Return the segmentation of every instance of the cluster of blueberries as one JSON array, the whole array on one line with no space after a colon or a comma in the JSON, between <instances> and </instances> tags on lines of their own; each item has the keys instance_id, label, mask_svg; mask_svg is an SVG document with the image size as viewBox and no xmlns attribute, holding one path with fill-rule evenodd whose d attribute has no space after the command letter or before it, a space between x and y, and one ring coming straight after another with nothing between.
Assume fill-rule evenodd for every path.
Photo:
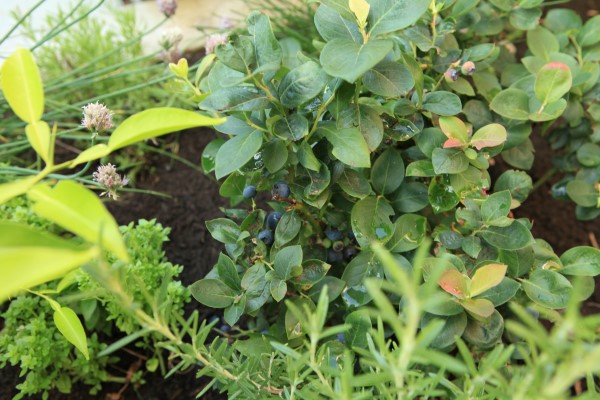
<instances>
[{"instance_id":1,"label":"cluster of blueberries","mask_svg":"<svg viewBox=\"0 0 600 400\"><path fill-rule=\"evenodd\" d=\"M355 257L358 251L354 245L355 239L352 231L346 235L349 240L344 241L344 233L336 228L329 226L323 231L326 237L323 241L323 245L328 249L327 261L332 264L340 263L345 260L348 261ZM274 232L282 216L282 213L275 211L268 214L266 221L266 229L260 231L257 236L257 239L262 241L268 246L272 245L274 241ZM272 194L273 198L286 199L292 194L289 186L286 182L280 181L273 185ZM248 185L243 190L243 197L247 199L255 198L257 192L256 186Z\"/></svg>"}]
</instances>

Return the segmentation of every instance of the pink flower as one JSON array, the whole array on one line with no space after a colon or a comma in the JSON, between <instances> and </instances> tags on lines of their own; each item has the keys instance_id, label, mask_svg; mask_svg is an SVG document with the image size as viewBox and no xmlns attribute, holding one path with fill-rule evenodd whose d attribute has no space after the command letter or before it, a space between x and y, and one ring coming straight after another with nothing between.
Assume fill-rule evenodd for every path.
<instances>
[{"instance_id":1,"label":"pink flower","mask_svg":"<svg viewBox=\"0 0 600 400\"><path fill-rule=\"evenodd\" d=\"M227 33L223 33L221 34L213 34L207 37L205 46L206 54L208 54L213 53L215 48L219 45L227 43L229 39L229 35Z\"/></svg>"},{"instance_id":2,"label":"pink flower","mask_svg":"<svg viewBox=\"0 0 600 400\"><path fill-rule=\"evenodd\" d=\"M175 0L157 0L157 5L159 9L165 16L169 17L175 14L175 13L177 6L177 1Z\"/></svg>"},{"instance_id":3,"label":"pink flower","mask_svg":"<svg viewBox=\"0 0 600 400\"><path fill-rule=\"evenodd\" d=\"M127 185L129 181L127 177L122 177L118 174L115 166L109 163L108 164L99 166L96 172L93 173L93 180L99 183L99 184L105 191L100 194L100 196L108 195L110 197L114 200L118 199L117 191Z\"/></svg>"},{"instance_id":4,"label":"pink flower","mask_svg":"<svg viewBox=\"0 0 600 400\"><path fill-rule=\"evenodd\" d=\"M94 131L94 134L107 130L113 127L112 119L113 115L112 111L110 110L103 104L98 102L94 103L90 103L82 107L83 111L83 118L81 124L88 129Z\"/></svg>"}]
</instances>

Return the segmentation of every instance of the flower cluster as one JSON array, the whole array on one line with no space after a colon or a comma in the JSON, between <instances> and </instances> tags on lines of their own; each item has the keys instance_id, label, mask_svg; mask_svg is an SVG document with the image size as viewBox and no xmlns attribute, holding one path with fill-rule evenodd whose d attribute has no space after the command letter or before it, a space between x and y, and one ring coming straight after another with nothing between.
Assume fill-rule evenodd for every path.
<instances>
[{"instance_id":1,"label":"flower cluster","mask_svg":"<svg viewBox=\"0 0 600 400\"><path fill-rule=\"evenodd\" d=\"M227 33L220 33L218 34L213 34L207 37L205 46L206 54L208 54L213 53L215 48L219 45L228 43L229 38L229 34Z\"/></svg>"},{"instance_id":2,"label":"flower cluster","mask_svg":"<svg viewBox=\"0 0 600 400\"><path fill-rule=\"evenodd\" d=\"M113 115L112 111L110 110L103 104L98 102L94 103L90 103L82 107L83 109L83 114L82 125L88 129L94 131L94 134L107 130L113 127L112 119Z\"/></svg>"},{"instance_id":3,"label":"flower cluster","mask_svg":"<svg viewBox=\"0 0 600 400\"><path fill-rule=\"evenodd\" d=\"M96 172L93 173L93 180L99 183L101 187L106 190L100 196L107 195L114 200L118 199L117 191L127 185L129 181L127 177L122 177L118 174L115 166L109 163L108 164L99 166Z\"/></svg>"},{"instance_id":4,"label":"flower cluster","mask_svg":"<svg viewBox=\"0 0 600 400\"><path fill-rule=\"evenodd\" d=\"M169 17L175 14L175 12L177 8L177 1L175 0L157 0L157 5L159 9L165 16Z\"/></svg>"}]
</instances>

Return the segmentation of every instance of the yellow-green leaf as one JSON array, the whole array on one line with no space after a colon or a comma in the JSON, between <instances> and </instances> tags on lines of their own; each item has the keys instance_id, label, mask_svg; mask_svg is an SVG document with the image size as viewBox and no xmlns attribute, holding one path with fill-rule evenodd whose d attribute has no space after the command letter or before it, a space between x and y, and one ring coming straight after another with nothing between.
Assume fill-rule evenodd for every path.
<instances>
[{"instance_id":1,"label":"yellow-green leaf","mask_svg":"<svg viewBox=\"0 0 600 400\"><path fill-rule=\"evenodd\" d=\"M213 118L205 116L195 112L176 108L162 107L143 111L128 118L122 123L117 128L112 134L108 143L108 147L111 152L137 142L169 133L200 126L209 126L218 125L225 122L225 118Z\"/></svg>"},{"instance_id":2,"label":"yellow-green leaf","mask_svg":"<svg viewBox=\"0 0 600 400\"><path fill-rule=\"evenodd\" d=\"M366 22L368 17L370 7L369 3L365 0L349 0L349 8L354 14L360 26L364 28L366 26Z\"/></svg>"},{"instance_id":3,"label":"yellow-green leaf","mask_svg":"<svg viewBox=\"0 0 600 400\"><path fill-rule=\"evenodd\" d=\"M27 49L19 48L10 56L4 62L0 74L2 88L5 98L17 116L27 123L33 123L39 120L43 114L44 100L43 86L39 70L33 58L32 53Z\"/></svg>"},{"instance_id":4,"label":"yellow-green leaf","mask_svg":"<svg viewBox=\"0 0 600 400\"><path fill-rule=\"evenodd\" d=\"M183 58L182 58L176 63L178 64L170 63L169 66L170 70L175 73L175 75L184 79L187 79L188 73L189 68L188 67L187 59Z\"/></svg>"},{"instance_id":5,"label":"yellow-green leaf","mask_svg":"<svg viewBox=\"0 0 600 400\"><path fill-rule=\"evenodd\" d=\"M79 246L58 237L32 229L25 225L3 220L0 224L0 303L22 290L59 278L71 270L87 262L97 255L97 249L89 246Z\"/></svg>"},{"instance_id":6,"label":"yellow-green leaf","mask_svg":"<svg viewBox=\"0 0 600 400\"><path fill-rule=\"evenodd\" d=\"M41 179L37 176L32 176L25 178L21 179L11 182L0 185L0 205L6 202L12 198L20 195L26 192L37 182Z\"/></svg>"},{"instance_id":7,"label":"yellow-green leaf","mask_svg":"<svg viewBox=\"0 0 600 400\"><path fill-rule=\"evenodd\" d=\"M507 140L507 131L502 125L493 123L495 124L489 124L483 127L476 131L474 135L471 137L470 144L472 146L479 150L486 147L492 147L497 146L503 143Z\"/></svg>"},{"instance_id":8,"label":"yellow-green leaf","mask_svg":"<svg viewBox=\"0 0 600 400\"><path fill-rule=\"evenodd\" d=\"M455 147L466 145L468 141L469 130L462 120L458 118L451 116L440 116L439 121L440 127L443 132L449 139L444 143L444 148Z\"/></svg>"},{"instance_id":9,"label":"yellow-green leaf","mask_svg":"<svg viewBox=\"0 0 600 400\"><path fill-rule=\"evenodd\" d=\"M85 358L89 361L89 354L87 344L87 338L81 322L74 311L67 307L62 307L56 309L53 316L54 322L58 329L68 341L74 345L77 349L81 351Z\"/></svg>"},{"instance_id":10,"label":"yellow-green leaf","mask_svg":"<svg viewBox=\"0 0 600 400\"><path fill-rule=\"evenodd\" d=\"M29 141L33 148L42 159L48 164L49 160L50 139L51 137L50 132L50 128L45 121L35 121L28 124L25 129L27 137Z\"/></svg>"},{"instance_id":11,"label":"yellow-green leaf","mask_svg":"<svg viewBox=\"0 0 600 400\"><path fill-rule=\"evenodd\" d=\"M469 313L476 317L485 318L490 317L493 313L495 309L493 303L486 299L467 299L465 300L461 300L460 303Z\"/></svg>"},{"instance_id":12,"label":"yellow-green leaf","mask_svg":"<svg viewBox=\"0 0 600 400\"><path fill-rule=\"evenodd\" d=\"M445 291L461 299L466 297L469 291L469 278L458 271L453 269L451 269L444 272L440 278L438 282L439 286Z\"/></svg>"},{"instance_id":13,"label":"yellow-green leaf","mask_svg":"<svg viewBox=\"0 0 600 400\"><path fill-rule=\"evenodd\" d=\"M94 160L99 159L107 155L111 152L106 144L98 144L89 148L82 152L74 159L70 165L71 168L83 163Z\"/></svg>"},{"instance_id":14,"label":"yellow-green leaf","mask_svg":"<svg viewBox=\"0 0 600 400\"><path fill-rule=\"evenodd\" d=\"M52 189L46 184L38 184L28 192L28 196L36 202L32 209L39 215L52 221L86 240L112 252L122 260L128 261L128 254L116 222L95 193L79 184L72 181L61 181Z\"/></svg>"},{"instance_id":15,"label":"yellow-green leaf","mask_svg":"<svg viewBox=\"0 0 600 400\"><path fill-rule=\"evenodd\" d=\"M507 269L507 265L501 264L489 264L477 269L471 279L470 296L476 296L500 284L505 276Z\"/></svg>"}]
</instances>

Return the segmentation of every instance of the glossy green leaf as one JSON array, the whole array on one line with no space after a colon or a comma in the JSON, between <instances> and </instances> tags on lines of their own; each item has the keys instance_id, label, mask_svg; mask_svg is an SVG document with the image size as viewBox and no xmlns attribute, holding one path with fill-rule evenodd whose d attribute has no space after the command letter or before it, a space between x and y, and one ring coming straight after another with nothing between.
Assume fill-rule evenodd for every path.
<instances>
[{"instance_id":1,"label":"glossy green leaf","mask_svg":"<svg viewBox=\"0 0 600 400\"><path fill-rule=\"evenodd\" d=\"M261 131L255 131L252 133L239 135L229 140L221 146L215 157L215 173L217 180L244 166L247 162L251 160L260 149L263 142L263 136Z\"/></svg>"},{"instance_id":2,"label":"glossy green leaf","mask_svg":"<svg viewBox=\"0 0 600 400\"><path fill-rule=\"evenodd\" d=\"M455 343L455 336L461 337L467 325L467 315L463 312L458 314L450 316L439 316L428 313L424 314L420 323L421 330L426 329L428 325L439 321L443 322L443 327L431 342L429 346L436 349L445 349Z\"/></svg>"},{"instance_id":3,"label":"glossy green leaf","mask_svg":"<svg viewBox=\"0 0 600 400\"><path fill-rule=\"evenodd\" d=\"M219 89L213 92L199 104L200 108L210 111L260 111L270 106L270 100L265 93L253 87L245 86L236 86L234 87L227 87ZM211 125L210 122L204 125ZM191 113L189 110L185 112Z\"/></svg>"},{"instance_id":4,"label":"glossy green leaf","mask_svg":"<svg viewBox=\"0 0 600 400\"><path fill-rule=\"evenodd\" d=\"M481 207L481 213L484 221L493 221L499 218L507 216L510 211L511 207L511 196L509 190L503 190L495 193L486 198Z\"/></svg>"},{"instance_id":5,"label":"glossy green leaf","mask_svg":"<svg viewBox=\"0 0 600 400\"><path fill-rule=\"evenodd\" d=\"M495 309L490 316L482 320L472 319L469 320L462 337L468 342L482 349L489 349L498 343L501 339L504 328L504 321L501 314Z\"/></svg>"},{"instance_id":6,"label":"glossy green leaf","mask_svg":"<svg viewBox=\"0 0 600 400\"><path fill-rule=\"evenodd\" d=\"M215 48L214 53L218 60L230 68L245 74L251 71L252 68L256 61L256 57L252 41L247 36L239 36L234 39L232 43L227 43L223 45L219 45Z\"/></svg>"},{"instance_id":7,"label":"glossy green leaf","mask_svg":"<svg viewBox=\"0 0 600 400\"><path fill-rule=\"evenodd\" d=\"M379 35L396 31L408 27L417 21L428 9L430 2L427 0L370 0L371 10L368 21L369 31L370 35Z\"/></svg>"},{"instance_id":8,"label":"glossy green leaf","mask_svg":"<svg viewBox=\"0 0 600 400\"><path fill-rule=\"evenodd\" d=\"M590 167L594 167L600 165L600 146L594 143L585 143L576 151L577 159L583 166Z\"/></svg>"},{"instance_id":9,"label":"glossy green leaf","mask_svg":"<svg viewBox=\"0 0 600 400\"><path fill-rule=\"evenodd\" d=\"M536 96L544 106L557 101L570 90L572 83L572 76L570 68L565 64L557 62L552 62L545 65L537 72L535 81L534 90Z\"/></svg>"},{"instance_id":10,"label":"glossy green leaf","mask_svg":"<svg viewBox=\"0 0 600 400\"><path fill-rule=\"evenodd\" d=\"M41 76L32 54L29 49L21 48L17 48L4 62L0 71L0 81L2 90L5 98L8 103L17 116L24 121L31 124L36 122L41 119L44 107L44 94Z\"/></svg>"},{"instance_id":11,"label":"glossy green leaf","mask_svg":"<svg viewBox=\"0 0 600 400\"><path fill-rule=\"evenodd\" d=\"M409 70L404 65L397 62L383 61L378 64L366 73L363 79L363 83L366 88L373 93L379 95L386 97L399 97L413 87L415 82Z\"/></svg>"},{"instance_id":12,"label":"glossy green leaf","mask_svg":"<svg viewBox=\"0 0 600 400\"><path fill-rule=\"evenodd\" d=\"M460 98L454 93L443 91L436 91L425 95L423 105L423 109L442 116L451 116L460 113L462 109L462 104Z\"/></svg>"},{"instance_id":13,"label":"glossy green leaf","mask_svg":"<svg viewBox=\"0 0 600 400\"><path fill-rule=\"evenodd\" d=\"M566 189L568 195L577 205L585 207L595 207L598 203L598 199L600 195L598 191L593 185L581 180L576 179L571 181L567 184Z\"/></svg>"},{"instance_id":14,"label":"glossy green leaf","mask_svg":"<svg viewBox=\"0 0 600 400\"><path fill-rule=\"evenodd\" d=\"M195 112L176 108L165 107L149 109L133 115L121 123L111 135L108 143L108 147L111 152L134 143L169 133L200 126L212 126L225 122L225 118L213 118L205 116Z\"/></svg>"},{"instance_id":15,"label":"glossy green leaf","mask_svg":"<svg viewBox=\"0 0 600 400\"><path fill-rule=\"evenodd\" d=\"M88 262L98 255L98 249L85 246L79 246L74 243L29 227L28 226L6 221L0 221L0 303L10 296L16 295L20 291L61 277L70 271Z\"/></svg>"},{"instance_id":16,"label":"glossy green leaf","mask_svg":"<svg viewBox=\"0 0 600 400\"><path fill-rule=\"evenodd\" d=\"M596 276L600 274L600 250L587 246L578 246L568 250L561 255L560 259L563 265L559 272L565 275L588 276Z\"/></svg>"},{"instance_id":17,"label":"glossy green leaf","mask_svg":"<svg viewBox=\"0 0 600 400\"><path fill-rule=\"evenodd\" d=\"M353 197L361 199L371 194L372 190L368 180L360 173L354 170L350 169L344 169L343 173L342 173L337 182L344 192Z\"/></svg>"},{"instance_id":18,"label":"glossy green leaf","mask_svg":"<svg viewBox=\"0 0 600 400\"><path fill-rule=\"evenodd\" d=\"M316 97L323 89L329 78L323 69L315 61L308 61L294 69L285 75L278 88L279 97L282 105L287 108L295 108L308 101Z\"/></svg>"},{"instance_id":19,"label":"glossy green leaf","mask_svg":"<svg viewBox=\"0 0 600 400\"><path fill-rule=\"evenodd\" d=\"M508 170L503 173L496 181L494 185L494 192L498 192L508 190L514 200L521 202L525 201L532 189L532 185L533 185L531 177L526 173L522 171Z\"/></svg>"},{"instance_id":20,"label":"glossy green leaf","mask_svg":"<svg viewBox=\"0 0 600 400\"><path fill-rule=\"evenodd\" d=\"M529 97L525 91L514 88L510 88L500 92L495 96L490 104L491 109L500 115L506 118L520 120L529 120Z\"/></svg>"},{"instance_id":21,"label":"glossy green leaf","mask_svg":"<svg viewBox=\"0 0 600 400\"><path fill-rule=\"evenodd\" d=\"M371 166L369 148L363 136L358 128L348 128L338 129L332 124L327 124L318 129L333 146L332 154L345 164L355 168L367 168Z\"/></svg>"},{"instance_id":22,"label":"glossy green leaf","mask_svg":"<svg viewBox=\"0 0 600 400\"><path fill-rule=\"evenodd\" d=\"M536 303L552 309L558 309L566 307L572 292L572 285L564 276L557 272L545 269L537 269L530 274L529 280L522 280L522 286L528 297Z\"/></svg>"},{"instance_id":23,"label":"glossy green leaf","mask_svg":"<svg viewBox=\"0 0 600 400\"><path fill-rule=\"evenodd\" d=\"M345 319L345 323L351 326L349 330L344 334L347 345L351 347L356 347L367 348L368 344L367 335L371 333L372 325L368 310L364 309L361 309L348 314Z\"/></svg>"},{"instance_id":24,"label":"glossy green leaf","mask_svg":"<svg viewBox=\"0 0 600 400\"><path fill-rule=\"evenodd\" d=\"M48 125L45 121L35 121L28 124L25 128L27 138L35 152L48 164L49 162L51 140L50 129Z\"/></svg>"},{"instance_id":25,"label":"glossy green leaf","mask_svg":"<svg viewBox=\"0 0 600 400\"><path fill-rule=\"evenodd\" d=\"M404 163L400 152L393 148L388 148L375 161L371 170L371 180L373 187L377 193L384 194L388 194L394 191L400 186L404 179L405 171Z\"/></svg>"},{"instance_id":26,"label":"glossy green leaf","mask_svg":"<svg viewBox=\"0 0 600 400\"><path fill-rule=\"evenodd\" d=\"M544 27L539 26L535 29L529 30L527 32L527 45L530 51L536 56L548 61L550 60L550 54L559 52L560 45L554 34Z\"/></svg>"},{"instance_id":27,"label":"glossy green leaf","mask_svg":"<svg viewBox=\"0 0 600 400\"><path fill-rule=\"evenodd\" d=\"M438 182L438 179L432 179L428 189L428 198L431 206L435 213L439 213L453 209L459 202L459 197L452 187L446 184Z\"/></svg>"},{"instance_id":28,"label":"glossy green leaf","mask_svg":"<svg viewBox=\"0 0 600 400\"><path fill-rule=\"evenodd\" d=\"M220 253L216 267L220 280L233 290L237 291L241 291L241 281L235 263L229 257L222 253Z\"/></svg>"},{"instance_id":29,"label":"glossy green leaf","mask_svg":"<svg viewBox=\"0 0 600 400\"><path fill-rule=\"evenodd\" d=\"M87 338L83 326L76 313L71 308L65 307L60 307L55 309L54 310L53 319L56 326L63 336L83 354L86 360L89 360L89 353L87 343Z\"/></svg>"},{"instance_id":30,"label":"glossy green leaf","mask_svg":"<svg viewBox=\"0 0 600 400\"><path fill-rule=\"evenodd\" d=\"M307 135L309 131L308 120L300 114L294 114L278 119L273 125L273 133L282 138L294 141L299 141Z\"/></svg>"},{"instance_id":31,"label":"glossy green leaf","mask_svg":"<svg viewBox=\"0 0 600 400\"><path fill-rule=\"evenodd\" d=\"M470 144L478 150L487 147L493 147L498 146L505 142L507 138L507 131L502 125L498 124L490 124L481 128L474 133L470 140Z\"/></svg>"},{"instance_id":32,"label":"glossy green leaf","mask_svg":"<svg viewBox=\"0 0 600 400\"><path fill-rule=\"evenodd\" d=\"M271 295L276 302L280 302L285 296L287 292L287 284L285 281L276 278L271 281L269 285Z\"/></svg>"},{"instance_id":33,"label":"glossy green leaf","mask_svg":"<svg viewBox=\"0 0 600 400\"><path fill-rule=\"evenodd\" d=\"M471 279L470 296L476 296L500 284L505 276L507 269L507 265L502 264L493 263L481 267L477 269Z\"/></svg>"},{"instance_id":34,"label":"glossy green leaf","mask_svg":"<svg viewBox=\"0 0 600 400\"><path fill-rule=\"evenodd\" d=\"M309 290L312 286L319 282L324 278L328 271L331 267L331 265L321 260L316 260L307 260L302 263L302 274L301 274L293 279L293 283L300 285L300 288L305 291Z\"/></svg>"},{"instance_id":35,"label":"glossy green leaf","mask_svg":"<svg viewBox=\"0 0 600 400\"><path fill-rule=\"evenodd\" d=\"M469 166L469 160L461 149L434 149L432 156L432 160L433 168L436 174L458 174L466 171Z\"/></svg>"},{"instance_id":36,"label":"glossy green leaf","mask_svg":"<svg viewBox=\"0 0 600 400\"><path fill-rule=\"evenodd\" d=\"M360 44L348 39L333 39L325 45L321 53L320 60L324 70L328 74L335 77L339 77L351 83L355 82L358 78L380 62L392 49L393 43L388 40L371 40L365 44Z\"/></svg>"},{"instance_id":37,"label":"glossy green leaf","mask_svg":"<svg viewBox=\"0 0 600 400\"><path fill-rule=\"evenodd\" d=\"M392 203L393 208L398 211L404 213L411 213L419 211L426 207L429 203L428 201L427 186L420 182L404 182L396 193Z\"/></svg>"},{"instance_id":38,"label":"glossy green leaf","mask_svg":"<svg viewBox=\"0 0 600 400\"><path fill-rule=\"evenodd\" d=\"M297 153L298 159L300 163L304 168L317 172L320 170L321 165L319 161L314 154L311 146L305 141L303 141L299 144Z\"/></svg>"},{"instance_id":39,"label":"glossy green leaf","mask_svg":"<svg viewBox=\"0 0 600 400\"><path fill-rule=\"evenodd\" d=\"M509 250L517 250L525 247L533 242L533 238L529 229L518 221L514 221L512 224L506 227L501 227L495 226L489 227L480 233L481 237L491 245L500 249Z\"/></svg>"},{"instance_id":40,"label":"glossy green leaf","mask_svg":"<svg viewBox=\"0 0 600 400\"><path fill-rule=\"evenodd\" d=\"M394 231L394 226L389 217L394 214L393 209L385 199L373 196L369 196L357 202L353 207L351 213L351 218L352 228L357 241L361 247L369 246L372 241L378 241L384 243L391 239Z\"/></svg>"},{"instance_id":41,"label":"glossy green leaf","mask_svg":"<svg viewBox=\"0 0 600 400\"><path fill-rule=\"evenodd\" d=\"M262 153L262 159L266 168L269 172L274 173L282 169L285 165L287 161L289 156L287 146L284 140L277 139L273 139L264 146Z\"/></svg>"},{"instance_id":42,"label":"glossy green leaf","mask_svg":"<svg viewBox=\"0 0 600 400\"><path fill-rule=\"evenodd\" d=\"M357 24L354 21L354 19L350 20L345 18L329 6L323 4L315 11L314 22L315 26L320 35L327 41L335 39L347 39L358 43L362 43L362 36Z\"/></svg>"},{"instance_id":43,"label":"glossy green leaf","mask_svg":"<svg viewBox=\"0 0 600 400\"><path fill-rule=\"evenodd\" d=\"M578 32L577 39L578 43L582 46L590 46L600 42L600 38L598 34L600 31L600 16L596 15L588 20L584 25L582 29Z\"/></svg>"},{"instance_id":44,"label":"glossy green leaf","mask_svg":"<svg viewBox=\"0 0 600 400\"><path fill-rule=\"evenodd\" d=\"M392 252L397 252L397 253L409 251L418 248L426 237L428 223L426 218L422 216L414 214L402 214L395 222L394 234L386 245L390 250Z\"/></svg>"},{"instance_id":45,"label":"glossy green leaf","mask_svg":"<svg viewBox=\"0 0 600 400\"><path fill-rule=\"evenodd\" d=\"M301 274L302 272L302 266L303 253L300 245L286 247L281 250L275 255L274 266L274 271L278 278L284 281L288 280Z\"/></svg>"},{"instance_id":46,"label":"glossy green leaf","mask_svg":"<svg viewBox=\"0 0 600 400\"><path fill-rule=\"evenodd\" d=\"M271 71L265 74L265 80L270 80L281 64L283 55L281 47L274 34L269 17L262 13L254 10L246 19L249 34L254 47L256 58L257 67L261 69L269 68Z\"/></svg>"},{"instance_id":47,"label":"glossy green leaf","mask_svg":"<svg viewBox=\"0 0 600 400\"><path fill-rule=\"evenodd\" d=\"M202 279L189 286L190 293L200 303L212 308L224 308L228 307L234 303L235 294L233 290L224 283L216 279Z\"/></svg>"},{"instance_id":48,"label":"glossy green leaf","mask_svg":"<svg viewBox=\"0 0 600 400\"><path fill-rule=\"evenodd\" d=\"M46 184L39 184L29 190L28 195L35 203L32 208L37 214L53 222L83 238L87 241L98 245L112 252L123 261L130 260L117 224L114 218L109 212L95 193L76 182L63 180L51 188Z\"/></svg>"},{"instance_id":49,"label":"glossy green leaf","mask_svg":"<svg viewBox=\"0 0 600 400\"><path fill-rule=\"evenodd\" d=\"M245 310L247 299L247 294L243 294L238 301L226 308L224 312L223 318L226 323L231 326L235 325L239 319L243 314Z\"/></svg>"},{"instance_id":50,"label":"glossy green leaf","mask_svg":"<svg viewBox=\"0 0 600 400\"><path fill-rule=\"evenodd\" d=\"M207 229L208 229L214 239L222 243L227 244L236 244L241 233L240 229L237 224L233 221L229 219L225 218L220 218L212 220L206 222Z\"/></svg>"},{"instance_id":51,"label":"glossy green leaf","mask_svg":"<svg viewBox=\"0 0 600 400\"><path fill-rule=\"evenodd\" d=\"M275 233L275 245L280 247L284 245L289 242L297 236L300 231L302 222L299 216L293 211L286 211L282 216L276 228Z\"/></svg>"},{"instance_id":52,"label":"glossy green leaf","mask_svg":"<svg viewBox=\"0 0 600 400\"><path fill-rule=\"evenodd\" d=\"M506 303L514 297L517 293L521 286L519 283L512 279L505 277L499 284L487 290L483 293L477 296L477 298L487 299L492 302L495 307L499 306Z\"/></svg>"}]
</instances>

